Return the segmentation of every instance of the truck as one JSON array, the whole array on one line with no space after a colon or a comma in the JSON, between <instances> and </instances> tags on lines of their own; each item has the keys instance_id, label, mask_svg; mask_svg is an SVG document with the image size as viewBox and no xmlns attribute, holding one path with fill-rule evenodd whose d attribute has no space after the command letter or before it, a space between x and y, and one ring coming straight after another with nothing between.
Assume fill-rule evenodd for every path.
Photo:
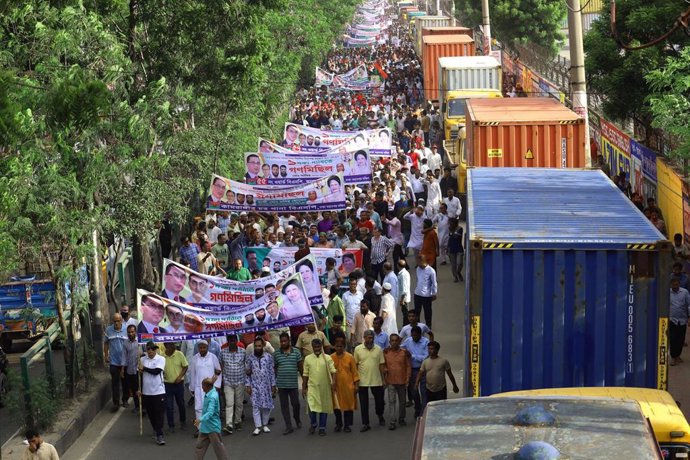
<instances>
[{"instance_id":1,"label":"truck","mask_svg":"<svg viewBox=\"0 0 690 460\"><path fill-rule=\"evenodd\" d=\"M426 28L433 27L449 26L451 22L451 18L444 16L419 16L414 18L414 46L418 56L421 58L423 53L422 44L422 38L423 32Z\"/></svg>"},{"instance_id":2,"label":"truck","mask_svg":"<svg viewBox=\"0 0 690 460\"><path fill-rule=\"evenodd\" d=\"M465 328L467 357L465 372L468 396L487 396L497 393L544 388L622 386L666 390L668 373L669 295L673 246L601 170L534 168L493 168L481 167L468 170Z\"/></svg>"},{"instance_id":3,"label":"truck","mask_svg":"<svg viewBox=\"0 0 690 460\"><path fill-rule=\"evenodd\" d=\"M502 98L502 71L500 62L490 56L461 56L459 57L443 57L438 60L440 88L440 105L443 123L444 139L452 141L456 139L461 128L465 126L465 100L472 98Z\"/></svg>"},{"instance_id":4,"label":"truck","mask_svg":"<svg viewBox=\"0 0 690 460\"><path fill-rule=\"evenodd\" d=\"M450 35L461 34L466 35L473 38L473 29L467 27L457 26L449 26L445 27L425 27L422 32L422 36L431 35Z\"/></svg>"},{"instance_id":5,"label":"truck","mask_svg":"<svg viewBox=\"0 0 690 460\"><path fill-rule=\"evenodd\" d=\"M417 422L413 439L412 460L437 460L556 459L583 460L616 458L643 460L659 460L663 458L652 431L639 405L634 401L604 398L526 397L502 397L498 398L472 398L430 402Z\"/></svg>"},{"instance_id":6,"label":"truck","mask_svg":"<svg viewBox=\"0 0 690 460\"><path fill-rule=\"evenodd\" d=\"M585 151L585 126L583 118L554 99L548 98L469 98L465 102L466 125L464 130L460 129L455 150L458 160L458 187L461 194L465 193L467 169L472 166L493 167L538 167L561 168L582 168L586 166Z\"/></svg>"},{"instance_id":7,"label":"truck","mask_svg":"<svg viewBox=\"0 0 690 460\"><path fill-rule=\"evenodd\" d=\"M57 307L55 297L55 284L50 280L36 280L34 276L13 277L11 281L0 284L0 343L6 352L10 352L13 340L22 339L32 339L40 336L43 332L57 316Z\"/></svg>"},{"instance_id":8,"label":"truck","mask_svg":"<svg viewBox=\"0 0 690 460\"><path fill-rule=\"evenodd\" d=\"M438 102L439 98L440 89L438 59L443 57L460 56L474 56L475 52L474 40L466 35L459 35L427 35L422 38L422 44L423 50L422 57L423 81L425 97L426 101Z\"/></svg>"}]
</instances>

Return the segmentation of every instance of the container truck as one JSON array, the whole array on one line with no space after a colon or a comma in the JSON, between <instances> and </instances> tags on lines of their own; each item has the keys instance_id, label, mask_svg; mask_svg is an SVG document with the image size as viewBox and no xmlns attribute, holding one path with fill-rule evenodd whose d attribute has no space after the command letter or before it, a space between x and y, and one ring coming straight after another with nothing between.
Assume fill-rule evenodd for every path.
<instances>
[{"instance_id":1,"label":"container truck","mask_svg":"<svg viewBox=\"0 0 690 460\"><path fill-rule=\"evenodd\" d=\"M450 26L446 27L426 27L423 29L422 36L431 35L452 35L459 34L466 35L473 38L473 29L465 27L457 26Z\"/></svg>"},{"instance_id":2,"label":"container truck","mask_svg":"<svg viewBox=\"0 0 690 460\"><path fill-rule=\"evenodd\" d=\"M0 284L0 343L5 351L10 353L13 340L26 339L33 339L42 335L43 330L47 328L57 316L56 291L54 283L50 280L35 280L34 275L24 277L13 277L12 281Z\"/></svg>"},{"instance_id":3,"label":"container truck","mask_svg":"<svg viewBox=\"0 0 690 460\"><path fill-rule=\"evenodd\" d=\"M461 194L465 192L467 168L473 166L496 167L525 167L580 168L585 167L585 129L584 121L580 116L552 98L502 98L480 99L473 98L465 100L466 127L460 130L456 145L456 158L459 157L458 178L458 186Z\"/></svg>"},{"instance_id":4,"label":"container truck","mask_svg":"<svg viewBox=\"0 0 690 460\"><path fill-rule=\"evenodd\" d=\"M407 13L408 27L411 34L412 32L415 18L420 17L426 16L428 14L424 11L410 11Z\"/></svg>"},{"instance_id":5,"label":"container truck","mask_svg":"<svg viewBox=\"0 0 690 460\"><path fill-rule=\"evenodd\" d=\"M422 56L422 65L424 80L423 82L426 101L438 102L440 83L439 78L438 59L443 57L458 56L474 56L475 48L473 39L465 35L428 35L422 38L423 51Z\"/></svg>"},{"instance_id":6,"label":"container truck","mask_svg":"<svg viewBox=\"0 0 690 460\"><path fill-rule=\"evenodd\" d=\"M459 129L465 126L465 100L471 98L502 98L502 73L501 64L494 58L490 56L466 56L464 57L445 57L439 58L440 105L442 116L445 140L455 140L458 136Z\"/></svg>"},{"instance_id":7,"label":"container truck","mask_svg":"<svg viewBox=\"0 0 690 460\"><path fill-rule=\"evenodd\" d=\"M415 6L405 6L400 8L401 23L406 24L408 20L408 13L411 12L415 12L419 11L417 7Z\"/></svg>"},{"instance_id":8,"label":"container truck","mask_svg":"<svg viewBox=\"0 0 690 460\"><path fill-rule=\"evenodd\" d=\"M414 46L418 56L421 58L423 53L422 44L422 37L424 29L431 27L436 27L449 26L451 22L451 18L444 16L419 16L414 18Z\"/></svg>"},{"instance_id":9,"label":"container truck","mask_svg":"<svg viewBox=\"0 0 690 460\"><path fill-rule=\"evenodd\" d=\"M585 386L619 386L667 389L668 363L669 289L672 261L672 245L601 170L530 168L471 168L468 172L466 278L466 388L468 396L486 396L498 393L531 389Z\"/></svg>"},{"instance_id":10,"label":"container truck","mask_svg":"<svg viewBox=\"0 0 690 460\"><path fill-rule=\"evenodd\" d=\"M604 398L575 399L554 397L501 397L446 400L428 403L422 417L417 420L412 449L412 460L460 460L559 459L579 460L612 459L659 460L663 458L652 431L638 403L634 401Z\"/></svg>"}]
</instances>

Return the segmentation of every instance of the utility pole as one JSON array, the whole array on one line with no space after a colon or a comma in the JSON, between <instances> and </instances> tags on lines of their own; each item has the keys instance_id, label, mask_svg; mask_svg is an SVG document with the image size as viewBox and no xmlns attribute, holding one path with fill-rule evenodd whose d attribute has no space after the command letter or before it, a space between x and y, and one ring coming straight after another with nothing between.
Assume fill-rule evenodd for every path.
<instances>
[{"instance_id":1,"label":"utility pole","mask_svg":"<svg viewBox=\"0 0 690 460\"><path fill-rule=\"evenodd\" d=\"M591 157L588 112L588 106L586 82L582 24L580 0L567 0L568 10L568 28L571 68L571 98L573 106L573 110L583 118L585 123L585 167L591 167L593 159Z\"/></svg>"},{"instance_id":2,"label":"utility pole","mask_svg":"<svg viewBox=\"0 0 690 460\"><path fill-rule=\"evenodd\" d=\"M441 16L442 15L440 3L440 0L436 0L436 14L437 16Z\"/></svg>"},{"instance_id":3,"label":"utility pole","mask_svg":"<svg viewBox=\"0 0 690 460\"><path fill-rule=\"evenodd\" d=\"M490 23L489 4L489 0L482 0L482 29L484 36L485 41L484 46L484 54L488 56L491 52L491 36Z\"/></svg>"}]
</instances>

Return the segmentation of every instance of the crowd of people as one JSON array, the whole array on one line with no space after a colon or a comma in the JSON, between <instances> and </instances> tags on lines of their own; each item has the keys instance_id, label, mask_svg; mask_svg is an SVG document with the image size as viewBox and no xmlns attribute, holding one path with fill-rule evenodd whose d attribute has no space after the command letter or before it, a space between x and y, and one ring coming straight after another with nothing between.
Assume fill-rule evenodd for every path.
<instances>
[{"instance_id":1,"label":"crowd of people","mask_svg":"<svg viewBox=\"0 0 690 460\"><path fill-rule=\"evenodd\" d=\"M187 430L189 418L194 420L198 459L212 445L219 459L225 456L222 434L229 435L243 429L247 417L254 425L246 430L254 437L271 432L274 405L279 405L284 425L282 433L287 436L307 423L309 433L325 436L328 431L328 416L334 414L333 432L352 432L355 412L359 407L362 433L372 429L369 406L371 396L377 423L393 431L420 416L426 403L447 398L447 378L454 392L459 392L447 359L438 354L441 348L432 331L433 304L438 293L437 271L446 265L457 283L463 281L463 242L462 209L451 167L440 148L442 136L438 111L423 103L421 68L405 28L395 20L387 31L389 43L359 48L334 47L327 57L325 69L338 74L362 65L386 79L382 93L333 92L324 87L301 89L289 113L293 123L326 130L352 130L389 127L395 138L391 157L372 158L372 182L346 187L346 210L304 213L208 212L196 219L192 235L182 237L177 260L197 272L243 282L269 275L272 267L245 264L245 247L296 247L295 262L315 248L362 249L362 264L343 276L329 261L322 279L324 307L314 309L314 324L204 340L187 340L180 344L147 342L143 355L137 340L137 322L126 306L114 316L105 333L106 355L112 374L114 412L133 401L133 411L148 414L157 444L165 444L164 431ZM166 221L160 231L163 256L173 258L170 226ZM307 405L310 418L303 420L301 407ZM245 415L245 402L252 407ZM186 416L193 405L193 417Z\"/></svg>"}]
</instances>

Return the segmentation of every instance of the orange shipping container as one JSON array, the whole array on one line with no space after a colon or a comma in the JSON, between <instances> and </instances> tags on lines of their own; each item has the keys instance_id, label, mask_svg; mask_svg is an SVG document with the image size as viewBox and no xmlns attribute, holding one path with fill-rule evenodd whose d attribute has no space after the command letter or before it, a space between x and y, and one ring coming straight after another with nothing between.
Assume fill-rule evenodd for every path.
<instances>
[{"instance_id":1,"label":"orange shipping container","mask_svg":"<svg viewBox=\"0 0 690 460\"><path fill-rule=\"evenodd\" d=\"M435 101L439 99L439 87L440 85L438 73L438 58L442 57L465 56L475 56L475 51L474 40L466 35L428 35L423 38L423 52L422 65L424 77L424 85L425 99Z\"/></svg>"},{"instance_id":2,"label":"orange shipping container","mask_svg":"<svg viewBox=\"0 0 690 460\"><path fill-rule=\"evenodd\" d=\"M510 167L585 168L585 121L577 114L555 100L548 98L494 98L490 99L467 99L467 124L466 141L468 166Z\"/></svg>"},{"instance_id":3,"label":"orange shipping container","mask_svg":"<svg viewBox=\"0 0 690 460\"><path fill-rule=\"evenodd\" d=\"M473 29L465 27L455 26L450 26L448 27L434 27L424 28L422 31L422 36L433 35L466 35L473 38Z\"/></svg>"}]
</instances>

